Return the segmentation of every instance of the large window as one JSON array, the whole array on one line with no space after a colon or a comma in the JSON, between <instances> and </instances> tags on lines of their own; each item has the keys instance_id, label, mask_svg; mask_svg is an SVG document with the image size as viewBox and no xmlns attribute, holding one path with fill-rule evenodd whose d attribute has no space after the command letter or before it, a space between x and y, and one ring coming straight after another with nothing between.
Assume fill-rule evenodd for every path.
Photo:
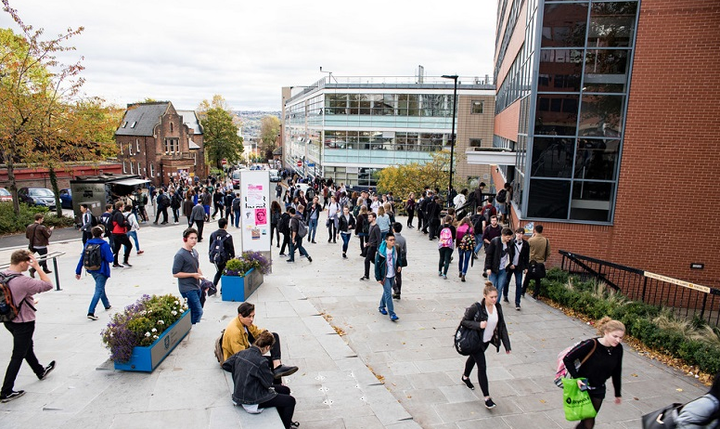
<instances>
[{"instance_id":1,"label":"large window","mask_svg":"<svg viewBox=\"0 0 720 429\"><path fill-rule=\"evenodd\" d=\"M325 113L329 115L391 116L428 117L441 117L448 118L452 116L453 95L441 94L326 94L324 103ZM475 101L473 105L473 113L483 113L483 101Z\"/></svg>"}]
</instances>

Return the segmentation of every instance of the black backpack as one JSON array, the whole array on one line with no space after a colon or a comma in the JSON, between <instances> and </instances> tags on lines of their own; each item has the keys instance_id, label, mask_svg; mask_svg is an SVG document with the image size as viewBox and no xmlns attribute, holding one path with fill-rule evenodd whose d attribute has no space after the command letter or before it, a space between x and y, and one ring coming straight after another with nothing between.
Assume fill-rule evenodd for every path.
<instances>
[{"instance_id":1,"label":"black backpack","mask_svg":"<svg viewBox=\"0 0 720 429\"><path fill-rule=\"evenodd\" d=\"M222 265L226 263L228 259L228 253L225 248L225 242L227 238L231 236L229 233L224 235L218 235L213 242L210 247L209 256L211 262L217 265Z\"/></svg>"},{"instance_id":2,"label":"black backpack","mask_svg":"<svg viewBox=\"0 0 720 429\"><path fill-rule=\"evenodd\" d=\"M0 322L9 322L16 318L19 312L21 306L24 301L20 303L20 305L16 307L13 300L12 292L8 285L10 280L20 275L18 274L14 274L0 273Z\"/></svg>"},{"instance_id":3,"label":"black backpack","mask_svg":"<svg viewBox=\"0 0 720 429\"><path fill-rule=\"evenodd\" d=\"M483 210L482 215L482 216L486 223L490 224L490 219L492 215L492 206L488 205L487 204Z\"/></svg>"},{"instance_id":4,"label":"black backpack","mask_svg":"<svg viewBox=\"0 0 720 429\"><path fill-rule=\"evenodd\" d=\"M107 216L106 217L105 212L101 218L101 222L105 229L105 237L109 237L112 231L112 214L107 214Z\"/></svg>"},{"instance_id":5,"label":"black backpack","mask_svg":"<svg viewBox=\"0 0 720 429\"><path fill-rule=\"evenodd\" d=\"M101 269L102 263L103 261L101 244L95 243L88 243L85 248L83 252L83 264L84 268L88 271L97 271Z\"/></svg>"},{"instance_id":6,"label":"black backpack","mask_svg":"<svg viewBox=\"0 0 720 429\"><path fill-rule=\"evenodd\" d=\"M91 219L90 220L91 227L97 226L99 223L98 219L95 215L91 214L90 215Z\"/></svg>"},{"instance_id":7,"label":"black backpack","mask_svg":"<svg viewBox=\"0 0 720 429\"><path fill-rule=\"evenodd\" d=\"M507 192L504 188L497 193L496 200L499 203L505 203L506 201L507 196Z\"/></svg>"},{"instance_id":8,"label":"black backpack","mask_svg":"<svg viewBox=\"0 0 720 429\"><path fill-rule=\"evenodd\" d=\"M290 215L286 212L282 214L278 223L278 229L280 233L285 234L289 233L289 225Z\"/></svg>"}]
</instances>

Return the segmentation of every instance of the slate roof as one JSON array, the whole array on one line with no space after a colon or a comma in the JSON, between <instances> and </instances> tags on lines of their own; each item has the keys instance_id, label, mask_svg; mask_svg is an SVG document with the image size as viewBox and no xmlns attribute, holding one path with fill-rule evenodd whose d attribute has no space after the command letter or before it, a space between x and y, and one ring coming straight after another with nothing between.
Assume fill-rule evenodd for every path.
<instances>
[{"instance_id":1,"label":"slate roof","mask_svg":"<svg viewBox=\"0 0 720 429\"><path fill-rule=\"evenodd\" d=\"M183 121L189 128L194 130L194 134L203 134L202 126L200 124L197 116L194 110L177 110L177 113L183 117Z\"/></svg>"},{"instance_id":2,"label":"slate roof","mask_svg":"<svg viewBox=\"0 0 720 429\"><path fill-rule=\"evenodd\" d=\"M160 122L160 118L168 109L171 103L167 102L159 102L155 103L144 103L129 105L122 122L115 135L132 136L152 136L154 127Z\"/></svg>"}]
</instances>

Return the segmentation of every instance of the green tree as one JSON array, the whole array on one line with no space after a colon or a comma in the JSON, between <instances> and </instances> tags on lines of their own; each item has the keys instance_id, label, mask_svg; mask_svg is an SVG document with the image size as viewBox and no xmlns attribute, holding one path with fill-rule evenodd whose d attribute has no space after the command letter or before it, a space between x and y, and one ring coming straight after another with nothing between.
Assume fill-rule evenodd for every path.
<instances>
[{"instance_id":1,"label":"green tree","mask_svg":"<svg viewBox=\"0 0 720 429\"><path fill-rule=\"evenodd\" d=\"M414 163L403 165L387 167L380 171L378 179L378 191L383 193L392 192L399 199L405 200L410 192L415 192L417 198L422 191L425 185L433 189L438 187L442 192L446 192L449 180L450 154L449 149L431 153L431 159L424 164ZM463 182L455 180L453 186L457 189L463 186ZM455 154L453 163L457 168L458 159L461 155Z\"/></svg>"},{"instance_id":2,"label":"green tree","mask_svg":"<svg viewBox=\"0 0 720 429\"><path fill-rule=\"evenodd\" d=\"M261 120L260 141L261 139L260 150L266 160L273 158L272 152L276 149L277 145L276 144L277 138L280 132L281 122L278 117L271 115L266 115Z\"/></svg>"},{"instance_id":3,"label":"green tree","mask_svg":"<svg viewBox=\"0 0 720 429\"><path fill-rule=\"evenodd\" d=\"M204 139L206 152L209 160L218 169L222 169L222 159L227 159L228 163L233 164L239 161L243 150L243 139L238 134L238 126L233 123L233 117L231 113L220 107L214 107L205 112L204 117L201 121L204 131Z\"/></svg>"},{"instance_id":4,"label":"green tree","mask_svg":"<svg viewBox=\"0 0 720 429\"><path fill-rule=\"evenodd\" d=\"M64 45L68 40L82 32L84 28L70 29L56 38L48 40L42 40L43 29L35 30L21 20L16 10L10 7L8 0L2 0L4 12L8 13L20 28L23 35L16 35L10 30L0 30L0 113L0 157L6 166L10 183L9 188L13 195L14 213L19 213L14 165L20 162L38 162L50 159L55 160L56 152L42 153L43 148L55 147L69 136L65 124L67 102L77 95L84 81L78 74L84 69L80 62L68 65L60 63L56 56L60 52L70 51L75 49Z\"/></svg>"}]
</instances>

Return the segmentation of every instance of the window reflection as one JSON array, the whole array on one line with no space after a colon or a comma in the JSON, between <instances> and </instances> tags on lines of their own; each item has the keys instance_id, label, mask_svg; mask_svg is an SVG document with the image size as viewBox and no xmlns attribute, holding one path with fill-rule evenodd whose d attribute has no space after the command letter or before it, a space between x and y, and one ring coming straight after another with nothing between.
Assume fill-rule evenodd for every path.
<instances>
[{"instance_id":1,"label":"window reflection","mask_svg":"<svg viewBox=\"0 0 720 429\"><path fill-rule=\"evenodd\" d=\"M585 139L579 139L578 142L575 163L575 170L574 177L582 179L609 180L614 180L620 144L619 140Z\"/></svg>"},{"instance_id":2,"label":"window reflection","mask_svg":"<svg viewBox=\"0 0 720 429\"><path fill-rule=\"evenodd\" d=\"M625 92L627 81L627 71L629 50L621 49L593 49L587 51L585 63L584 91L597 92Z\"/></svg>"},{"instance_id":3,"label":"window reflection","mask_svg":"<svg viewBox=\"0 0 720 429\"><path fill-rule=\"evenodd\" d=\"M576 132L576 125L579 95L538 94L537 98L537 102L535 130L535 134L550 135L574 135Z\"/></svg>"},{"instance_id":4,"label":"window reflection","mask_svg":"<svg viewBox=\"0 0 720 429\"><path fill-rule=\"evenodd\" d=\"M637 9L637 3L633 2L613 2L599 3L593 2L590 19L590 27L588 33L588 46L603 47L625 47L630 46L633 39L635 20Z\"/></svg>"},{"instance_id":5,"label":"window reflection","mask_svg":"<svg viewBox=\"0 0 720 429\"><path fill-rule=\"evenodd\" d=\"M582 67L582 51L566 49L542 49L539 70L539 75L538 91L556 91L580 92L580 86Z\"/></svg>"},{"instance_id":6,"label":"window reflection","mask_svg":"<svg viewBox=\"0 0 720 429\"><path fill-rule=\"evenodd\" d=\"M570 181L560 180L549 180L531 179L529 192L527 212L529 217L559 219L566 219L567 215L570 193Z\"/></svg>"},{"instance_id":7,"label":"window reflection","mask_svg":"<svg viewBox=\"0 0 720 429\"><path fill-rule=\"evenodd\" d=\"M531 176L536 177L570 177L572 169L572 162L574 139L568 138L550 138L536 137L533 144Z\"/></svg>"},{"instance_id":8,"label":"window reflection","mask_svg":"<svg viewBox=\"0 0 720 429\"><path fill-rule=\"evenodd\" d=\"M587 23L588 4L546 4L543 21L542 41L541 47L584 47Z\"/></svg>"},{"instance_id":9,"label":"window reflection","mask_svg":"<svg viewBox=\"0 0 720 429\"><path fill-rule=\"evenodd\" d=\"M579 135L590 136L619 137L623 120L622 113L624 96L618 95L589 95L585 94L582 99L581 114L579 129Z\"/></svg>"},{"instance_id":10,"label":"window reflection","mask_svg":"<svg viewBox=\"0 0 720 429\"><path fill-rule=\"evenodd\" d=\"M576 181L573 184L573 195L571 205L571 219L583 220L600 221L605 222L610 220L609 218L611 210L611 201L613 190L613 183L605 182L598 182Z\"/></svg>"}]
</instances>

